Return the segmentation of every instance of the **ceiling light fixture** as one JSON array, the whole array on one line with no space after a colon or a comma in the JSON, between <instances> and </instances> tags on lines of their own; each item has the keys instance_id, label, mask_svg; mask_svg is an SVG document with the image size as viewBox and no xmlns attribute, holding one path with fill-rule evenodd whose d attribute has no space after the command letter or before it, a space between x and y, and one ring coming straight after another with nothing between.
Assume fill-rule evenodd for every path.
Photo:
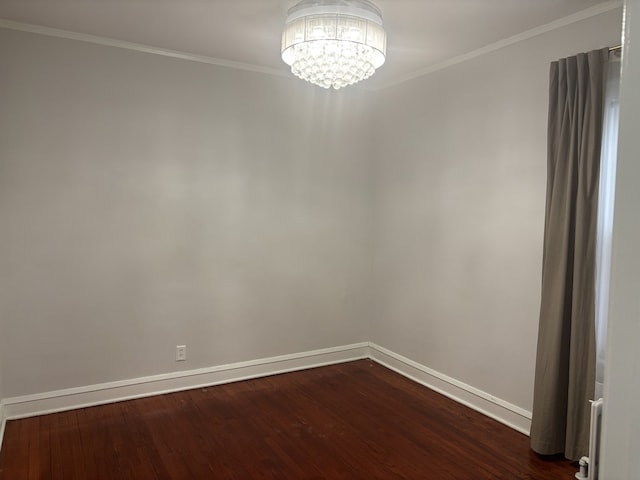
<instances>
[{"instance_id":1,"label":"ceiling light fixture","mask_svg":"<svg viewBox=\"0 0 640 480\"><path fill-rule=\"evenodd\" d=\"M386 34L382 24L382 16L380 10L367 0L302 0L289 10L282 37L282 60L291 67L292 74L321 87L338 89L356 83L369 77L385 62L386 50Z\"/></svg>"}]
</instances>

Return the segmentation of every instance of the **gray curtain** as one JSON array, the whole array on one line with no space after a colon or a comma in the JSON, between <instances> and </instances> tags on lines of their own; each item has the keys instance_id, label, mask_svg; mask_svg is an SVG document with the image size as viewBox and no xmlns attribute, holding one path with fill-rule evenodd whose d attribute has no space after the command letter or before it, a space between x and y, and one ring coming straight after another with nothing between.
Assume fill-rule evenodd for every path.
<instances>
[{"instance_id":1,"label":"gray curtain","mask_svg":"<svg viewBox=\"0 0 640 480\"><path fill-rule=\"evenodd\" d=\"M544 455L564 453L567 458L575 460L588 453L590 409L588 400L593 399L595 380L595 265L598 188L604 103L608 60L607 48L552 62L550 71L547 184L541 301L535 379L531 440L532 450Z\"/></svg>"}]
</instances>

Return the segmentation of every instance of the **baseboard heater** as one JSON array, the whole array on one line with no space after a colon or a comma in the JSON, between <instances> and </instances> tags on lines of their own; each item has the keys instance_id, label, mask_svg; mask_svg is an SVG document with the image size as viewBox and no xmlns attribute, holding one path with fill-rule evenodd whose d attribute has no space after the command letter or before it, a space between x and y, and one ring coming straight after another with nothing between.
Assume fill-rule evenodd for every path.
<instances>
[{"instance_id":1,"label":"baseboard heater","mask_svg":"<svg viewBox=\"0 0 640 480\"><path fill-rule=\"evenodd\" d=\"M601 435L602 419L603 399L602 398L591 402L590 434L589 445L589 456L581 458L579 464L581 469L575 474L575 478L579 480L599 480L599 460Z\"/></svg>"}]
</instances>

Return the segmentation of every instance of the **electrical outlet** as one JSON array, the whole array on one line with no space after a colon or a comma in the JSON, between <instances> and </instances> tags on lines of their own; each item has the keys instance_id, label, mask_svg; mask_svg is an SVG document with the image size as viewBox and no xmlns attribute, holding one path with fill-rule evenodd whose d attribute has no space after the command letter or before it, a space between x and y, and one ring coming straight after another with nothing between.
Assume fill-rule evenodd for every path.
<instances>
[{"instance_id":1,"label":"electrical outlet","mask_svg":"<svg viewBox=\"0 0 640 480\"><path fill-rule=\"evenodd\" d=\"M187 349L186 345L178 345L177 347L176 345L175 360L178 361L186 361L186 349Z\"/></svg>"}]
</instances>

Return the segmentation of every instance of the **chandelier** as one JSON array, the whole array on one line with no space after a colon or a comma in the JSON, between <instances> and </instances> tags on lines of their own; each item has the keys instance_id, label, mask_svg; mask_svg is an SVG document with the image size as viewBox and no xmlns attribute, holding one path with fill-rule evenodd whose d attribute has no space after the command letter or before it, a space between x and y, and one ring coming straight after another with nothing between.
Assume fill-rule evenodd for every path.
<instances>
[{"instance_id":1,"label":"chandelier","mask_svg":"<svg viewBox=\"0 0 640 480\"><path fill-rule=\"evenodd\" d=\"M367 0L302 0L288 11L287 18L282 37L282 60L291 67L292 74L321 87L338 89L356 83L369 77L385 62L386 48L386 34L382 24L382 18L380 10Z\"/></svg>"}]
</instances>

